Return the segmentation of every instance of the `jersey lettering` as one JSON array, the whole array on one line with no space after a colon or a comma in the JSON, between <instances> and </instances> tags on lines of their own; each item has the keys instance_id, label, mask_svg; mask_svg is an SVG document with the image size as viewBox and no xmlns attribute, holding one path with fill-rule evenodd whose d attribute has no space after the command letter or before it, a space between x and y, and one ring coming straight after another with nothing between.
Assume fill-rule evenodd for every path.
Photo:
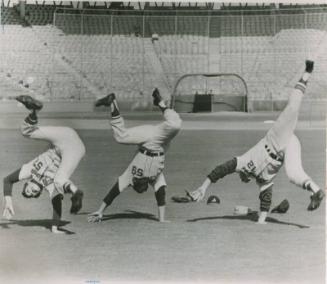
<instances>
[{"instance_id":1,"label":"jersey lettering","mask_svg":"<svg viewBox=\"0 0 327 284\"><path fill-rule=\"evenodd\" d=\"M255 164L254 164L253 160L250 160L250 162L248 162L247 167L249 172L253 172L251 173L255 172L256 168Z\"/></svg>"},{"instance_id":2,"label":"jersey lettering","mask_svg":"<svg viewBox=\"0 0 327 284\"><path fill-rule=\"evenodd\" d=\"M31 171L32 178L40 183L45 187L53 183L53 180L60 164L60 158L53 149L51 149L37 157L34 163L33 162L33 167Z\"/></svg>"},{"instance_id":3,"label":"jersey lettering","mask_svg":"<svg viewBox=\"0 0 327 284\"><path fill-rule=\"evenodd\" d=\"M38 163L37 161L34 165L34 166L36 170L37 171L38 171L42 168L43 164L40 160Z\"/></svg>"},{"instance_id":4,"label":"jersey lettering","mask_svg":"<svg viewBox=\"0 0 327 284\"><path fill-rule=\"evenodd\" d=\"M139 168L138 168L135 166L133 166L132 169L132 175L135 176L142 177L143 175L143 169Z\"/></svg>"}]
</instances>

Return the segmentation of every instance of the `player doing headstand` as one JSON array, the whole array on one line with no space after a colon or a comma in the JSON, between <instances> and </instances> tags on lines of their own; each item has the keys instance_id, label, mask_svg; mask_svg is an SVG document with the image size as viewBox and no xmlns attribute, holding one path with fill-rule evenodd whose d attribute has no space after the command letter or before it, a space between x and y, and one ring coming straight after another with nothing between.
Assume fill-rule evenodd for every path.
<instances>
[{"instance_id":1,"label":"player doing headstand","mask_svg":"<svg viewBox=\"0 0 327 284\"><path fill-rule=\"evenodd\" d=\"M206 190L209 186L225 176L235 172L239 173L242 181L249 182L251 178L255 179L260 191L259 197L260 201L260 214L258 222L264 224L270 208L272 195L273 180L284 163L286 172L290 181L296 185L311 192L311 200L307 209L311 211L318 208L325 195L323 191L308 175L303 169L301 155L301 146L298 138L294 133L303 96L306 89L307 82L313 70L314 65L313 61L307 60L305 71L301 78L296 85L289 97L288 104L281 113L271 129L268 132L264 138L244 154L217 166L207 177L201 186L196 190L188 194L193 201L200 201L204 198Z\"/></svg>"},{"instance_id":2,"label":"player doing headstand","mask_svg":"<svg viewBox=\"0 0 327 284\"><path fill-rule=\"evenodd\" d=\"M136 192L140 193L145 192L150 184L154 189L155 195L158 207L159 217L159 222L165 222L165 201L166 181L163 173L165 157L165 154L171 141L179 131L181 127L181 120L178 114L173 110L166 107L165 103L162 99L158 89L155 89L152 95L154 105L158 106L163 113L164 121L157 125L144 125L126 129L124 121L120 114L117 102L114 94L110 94L96 102L96 106L110 106L111 110L111 124L114 138L118 143L125 144L131 144L138 145L138 150L132 161L123 174L119 177L117 181L105 197L99 209L88 217L89 222L100 222L104 211L123 190L129 186L133 187Z\"/></svg>"},{"instance_id":3,"label":"player doing headstand","mask_svg":"<svg viewBox=\"0 0 327 284\"><path fill-rule=\"evenodd\" d=\"M49 149L34 159L4 178L4 188L5 206L3 215L6 219L10 219L14 215L14 211L12 203L12 190L13 184L21 180L27 180L23 188L22 195L27 198L38 198L44 188L49 192L53 208L53 217L52 232L59 233L58 226L59 226L62 212L62 201L64 193L71 193L72 206L70 212L75 215L82 207L83 192L77 188L70 178L85 154L85 146L73 128L57 126L39 126L37 112L42 109L43 104L39 101L29 96L20 96L15 99L23 104L30 112L21 125L21 131L24 136L31 139L44 140L50 142L51 146Z\"/></svg>"}]
</instances>

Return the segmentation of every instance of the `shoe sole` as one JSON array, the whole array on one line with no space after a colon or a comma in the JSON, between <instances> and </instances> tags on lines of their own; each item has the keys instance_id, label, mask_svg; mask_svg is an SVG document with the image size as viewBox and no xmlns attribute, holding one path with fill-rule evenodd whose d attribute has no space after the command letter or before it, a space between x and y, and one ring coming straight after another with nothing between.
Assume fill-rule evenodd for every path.
<instances>
[{"instance_id":1,"label":"shoe sole","mask_svg":"<svg viewBox=\"0 0 327 284\"><path fill-rule=\"evenodd\" d=\"M29 100L31 101L25 101L23 97L23 99L20 99L19 97L15 99L17 100L17 101L24 105L27 109L31 110L32 109L39 110L43 108L43 104L40 102L30 97Z\"/></svg>"},{"instance_id":2,"label":"shoe sole","mask_svg":"<svg viewBox=\"0 0 327 284\"><path fill-rule=\"evenodd\" d=\"M115 97L109 99L111 100L109 101L104 102L100 101L104 99L104 98L100 99L100 100L95 102L95 107L103 106L107 106L109 107L112 103L115 98ZM104 97L106 98L108 97Z\"/></svg>"}]
</instances>

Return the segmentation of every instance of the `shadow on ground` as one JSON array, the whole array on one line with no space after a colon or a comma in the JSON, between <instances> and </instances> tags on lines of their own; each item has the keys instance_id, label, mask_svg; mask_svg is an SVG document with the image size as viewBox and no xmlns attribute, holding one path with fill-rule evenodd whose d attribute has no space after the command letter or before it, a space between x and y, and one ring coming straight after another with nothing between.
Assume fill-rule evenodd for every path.
<instances>
[{"instance_id":1,"label":"shadow on ground","mask_svg":"<svg viewBox=\"0 0 327 284\"><path fill-rule=\"evenodd\" d=\"M158 220L155 215L148 213L141 212L130 210L126 210L126 212L124 213L112 214L103 216L102 221L112 220L117 219L145 219L153 221L158 221Z\"/></svg>"},{"instance_id":2,"label":"shadow on ground","mask_svg":"<svg viewBox=\"0 0 327 284\"><path fill-rule=\"evenodd\" d=\"M242 220L254 222L257 222L258 218L258 213L259 212L255 211L249 214L240 216L236 215L232 215L216 216L199 218L191 219L187 220L187 222L194 222L208 220L228 219L229 220ZM310 226L304 225L288 222L281 221L275 218L269 217L265 220L269 223L274 223L278 224L285 225L295 226L302 229L305 228L310 228Z\"/></svg>"},{"instance_id":3,"label":"shadow on ground","mask_svg":"<svg viewBox=\"0 0 327 284\"><path fill-rule=\"evenodd\" d=\"M10 229L12 225L15 225L25 227L40 227L46 229L51 230L51 228L53 220L51 219L44 219L24 220L19 220L13 219L8 221L0 223L0 227L3 229ZM69 221L65 221L61 220L59 226L61 231L65 232L67 234L74 234L76 233L63 228L61 227L71 223Z\"/></svg>"}]
</instances>

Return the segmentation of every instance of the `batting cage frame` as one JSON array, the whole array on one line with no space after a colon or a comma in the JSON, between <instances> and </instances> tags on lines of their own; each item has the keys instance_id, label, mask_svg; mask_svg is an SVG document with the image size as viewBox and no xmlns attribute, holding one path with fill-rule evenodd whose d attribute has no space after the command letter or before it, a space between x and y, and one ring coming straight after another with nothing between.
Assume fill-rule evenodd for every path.
<instances>
[{"instance_id":1,"label":"batting cage frame","mask_svg":"<svg viewBox=\"0 0 327 284\"><path fill-rule=\"evenodd\" d=\"M193 105L193 110L197 103L201 97L205 100L211 104L211 109L214 104L224 105L232 111L239 111L248 112L248 89L247 84L243 77L235 73L188 73L179 77L176 81L173 88L170 105L175 110L179 111L177 104L179 103ZM217 101L214 94L210 94L200 95L194 94L193 97L189 95L187 96L192 98L190 102L190 100L185 101L181 100L182 96L177 94L178 87L182 81L186 78L192 77L196 77L201 77L207 78L220 77L234 77L238 79L243 86L244 90L244 94L235 96L225 95L220 95ZM195 111L187 111L190 112L197 112Z\"/></svg>"}]
</instances>

